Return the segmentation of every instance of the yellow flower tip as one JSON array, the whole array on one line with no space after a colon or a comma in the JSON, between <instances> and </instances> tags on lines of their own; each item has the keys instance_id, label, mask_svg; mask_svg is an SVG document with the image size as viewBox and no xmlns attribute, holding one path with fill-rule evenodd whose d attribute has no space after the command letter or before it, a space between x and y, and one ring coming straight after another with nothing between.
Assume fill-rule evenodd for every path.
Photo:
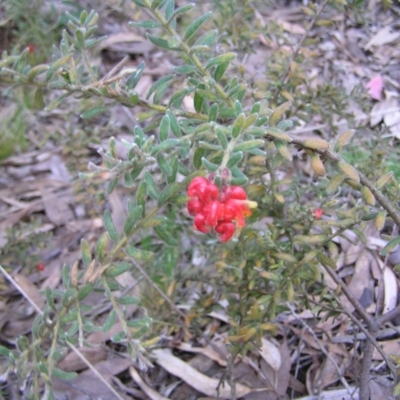
<instances>
[{"instance_id":1,"label":"yellow flower tip","mask_svg":"<svg viewBox=\"0 0 400 400\"><path fill-rule=\"evenodd\" d=\"M258 203L254 201L246 200L246 206L251 209L254 209L258 207Z\"/></svg>"}]
</instances>

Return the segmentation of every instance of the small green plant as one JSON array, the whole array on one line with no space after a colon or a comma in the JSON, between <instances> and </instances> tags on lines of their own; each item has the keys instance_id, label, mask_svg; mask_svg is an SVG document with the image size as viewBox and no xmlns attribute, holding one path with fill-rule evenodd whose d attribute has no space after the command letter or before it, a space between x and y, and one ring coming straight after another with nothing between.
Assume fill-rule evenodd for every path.
<instances>
[{"instance_id":1,"label":"small green plant","mask_svg":"<svg viewBox=\"0 0 400 400\"><path fill-rule=\"evenodd\" d=\"M78 353L87 333L100 330L107 332L118 321L123 329L111 338L125 347L133 362L144 369L151 365L145 348L156 342L162 326L168 325L169 334L181 330L200 336L205 316L223 307L230 320L226 340L232 365L237 354L245 354L259 344L265 332L275 333L274 318L290 304L309 306L310 296L319 298L319 307L343 308L334 293L326 287L320 270L326 271L342 289L373 336L378 325L390 320L387 315L373 317L366 313L334 271L338 255L334 239L350 229L363 241L367 220L374 220L380 230L388 218L400 227L398 208L398 183L390 172L378 170L362 173L362 161L350 151L344 153L355 132L349 129L333 139L316 138L306 139L292 135L293 120L306 119L309 113L318 113L334 129L329 113L342 114L345 98L340 91L328 85L302 93L296 84L306 82L299 72L304 58L299 52L307 36L288 57L279 58L269 72L265 90L258 98L244 80L229 73L237 54L231 51L219 52L217 31L202 31L203 25L213 17L211 11L199 16L181 30L177 20L191 11L193 3L176 7L173 0L134 0L135 5L152 17L148 20L132 22L129 26L146 30L148 40L164 51L174 52L180 63L152 85L144 99L135 90L146 66L144 62L132 69L119 64L104 76L91 64L90 51L103 39L96 36L98 15L93 11L69 16L68 30L63 31L60 43L48 64L30 65L27 50L17 55L3 54L0 63L0 82L14 89L31 88L35 99L40 99L47 113L66 104L70 97L79 96L87 107L79 116L88 121L117 105L138 109L138 124L131 129L131 138L121 141L126 156L120 157L115 137L109 137L108 148L101 151L102 163L81 174L82 179L90 181L102 174L109 177L103 198L123 186L128 189L127 216L122 230L117 230L109 209L103 212L104 232L92 247L84 238L81 243L81 259L62 269L63 290L45 290L46 306L37 312L30 339L19 337L15 348L0 347L9 374L14 373L20 381L32 376L32 398L52 398L52 376L67 379L75 375L57 369L57 362L68 349ZM292 161L294 149L299 149L310 164L318 184L303 185L300 174L289 180L278 174ZM102 323L95 323L89 316L93 308L84 301L94 291L103 293L112 308ZM127 272L146 277L149 290L140 298L130 295L118 277ZM310 19L309 31L319 20L328 5L342 9L343 1L332 1L307 8ZM186 313L175 305L185 301L184 292L196 293L196 301ZM204 259L201 273L190 271L194 247ZM134 304L142 304L140 317L127 317L126 307ZM337 202L332 197L341 187L349 193L347 202ZM391 238L382 255L389 253L400 241L398 236ZM361 381L361 398L368 395L368 381ZM183 100L187 95L193 99L193 109L187 110ZM372 360L365 356L364 376ZM48 92L58 94L48 102ZM230 9L229 5L218 2L218 6ZM319 103L312 102L315 94Z\"/></svg>"}]
</instances>

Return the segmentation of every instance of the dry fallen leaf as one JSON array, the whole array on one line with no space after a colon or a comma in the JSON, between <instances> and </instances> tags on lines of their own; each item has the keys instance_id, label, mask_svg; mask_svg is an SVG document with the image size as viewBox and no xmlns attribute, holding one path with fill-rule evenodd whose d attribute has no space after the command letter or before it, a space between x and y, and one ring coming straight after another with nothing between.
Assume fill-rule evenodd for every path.
<instances>
[{"instance_id":1,"label":"dry fallen leaf","mask_svg":"<svg viewBox=\"0 0 400 400\"><path fill-rule=\"evenodd\" d=\"M147 385L140 376L139 374L134 367L131 366L129 369L130 374L132 378L135 382L146 395L152 400L169 400L169 398L163 396Z\"/></svg>"},{"instance_id":2,"label":"dry fallen leaf","mask_svg":"<svg viewBox=\"0 0 400 400\"><path fill-rule=\"evenodd\" d=\"M369 50L374 46L381 46L386 44L391 43L400 38L400 31L393 31L389 26L385 26L385 27L379 30L369 41L364 47L365 50Z\"/></svg>"},{"instance_id":3,"label":"dry fallen leaf","mask_svg":"<svg viewBox=\"0 0 400 400\"><path fill-rule=\"evenodd\" d=\"M274 371L279 371L280 368L282 363L281 355L279 350L272 342L265 338L262 338L262 345L259 351L259 352L261 356L266 362L266 363L272 367Z\"/></svg>"},{"instance_id":4,"label":"dry fallen leaf","mask_svg":"<svg viewBox=\"0 0 400 400\"><path fill-rule=\"evenodd\" d=\"M157 349L152 352L156 362L169 373L180 378L196 390L209 396L217 396L219 393L219 398L226 399L231 399L231 387L227 382L220 386L220 380L218 379L211 378L199 372L190 366L189 364L174 356L170 350L166 349ZM236 387L236 395L238 399L252 392L252 389L237 382Z\"/></svg>"}]
</instances>

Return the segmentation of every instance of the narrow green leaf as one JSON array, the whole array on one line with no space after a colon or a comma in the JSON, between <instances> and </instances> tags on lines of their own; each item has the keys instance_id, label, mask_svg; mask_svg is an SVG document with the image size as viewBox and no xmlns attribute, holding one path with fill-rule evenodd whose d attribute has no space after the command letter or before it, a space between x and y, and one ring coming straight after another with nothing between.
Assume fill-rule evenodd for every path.
<instances>
[{"instance_id":1,"label":"narrow green leaf","mask_svg":"<svg viewBox=\"0 0 400 400\"><path fill-rule=\"evenodd\" d=\"M115 343L119 343L125 340L126 335L124 331L122 331L118 333L111 337L111 341ZM134 1L135 3L139 0L131 0Z\"/></svg>"},{"instance_id":2,"label":"narrow green leaf","mask_svg":"<svg viewBox=\"0 0 400 400\"><path fill-rule=\"evenodd\" d=\"M164 115L161 121L159 131L159 137L161 142L165 141L168 138L170 126L170 120L168 115Z\"/></svg>"},{"instance_id":3,"label":"narrow green leaf","mask_svg":"<svg viewBox=\"0 0 400 400\"><path fill-rule=\"evenodd\" d=\"M392 180L394 176L394 172L393 171L389 171L389 172L385 174L378 179L376 183L377 188L380 189L384 186L391 180Z\"/></svg>"},{"instance_id":4,"label":"narrow green leaf","mask_svg":"<svg viewBox=\"0 0 400 400\"><path fill-rule=\"evenodd\" d=\"M150 251L139 249L130 245L125 246L125 250L129 256L133 258L138 261L149 261L155 258L155 253ZM156 222L154 225L149 225L145 227L153 227L165 222L165 219L156 219L157 224Z\"/></svg>"},{"instance_id":5,"label":"narrow green leaf","mask_svg":"<svg viewBox=\"0 0 400 400\"><path fill-rule=\"evenodd\" d=\"M116 277L131 269L132 267L131 263L125 262L121 262L113 264L104 272L104 276L111 277Z\"/></svg>"},{"instance_id":6,"label":"narrow green leaf","mask_svg":"<svg viewBox=\"0 0 400 400\"><path fill-rule=\"evenodd\" d=\"M210 107L208 114L208 119L210 122L215 121L217 120L218 116L218 105L219 104L215 103Z\"/></svg>"},{"instance_id":7,"label":"narrow green leaf","mask_svg":"<svg viewBox=\"0 0 400 400\"><path fill-rule=\"evenodd\" d=\"M53 63L48 70L46 75L45 80L48 81L52 78L54 74L60 67L68 62L72 58L73 54L71 53L70 53L65 56L61 58Z\"/></svg>"},{"instance_id":8,"label":"narrow green leaf","mask_svg":"<svg viewBox=\"0 0 400 400\"><path fill-rule=\"evenodd\" d=\"M228 63L235 58L236 58L236 53L230 52L223 54L214 58L212 58L208 61L206 65L206 69L208 69L216 65L227 63Z\"/></svg>"},{"instance_id":9,"label":"narrow green leaf","mask_svg":"<svg viewBox=\"0 0 400 400\"><path fill-rule=\"evenodd\" d=\"M93 291L94 287L93 283L89 283L85 285L78 291L78 300L81 301L84 299Z\"/></svg>"},{"instance_id":10,"label":"narrow green leaf","mask_svg":"<svg viewBox=\"0 0 400 400\"><path fill-rule=\"evenodd\" d=\"M157 156L157 162L160 168L160 169L165 176L167 176L167 177L172 175L172 169L171 167L161 152Z\"/></svg>"},{"instance_id":11,"label":"narrow green leaf","mask_svg":"<svg viewBox=\"0 0 400 400\"><path fill-rule=\"evenodd\" d=\"M154 36L148 33L146 35L149 40L155 45L163 49L170 50L180 50L178 41L166 40L159 37Z\"/></svg>"},{"instance_id":12,"label":"narrow green leaf","mask_svg":"<svg viewBox=\"0 0 400 400\"><path fill-rule=\"evenodd\" d=\"M181 189L181 184L175 182L170 185L166 186L160 193L157 201L159 206L163 205L166 201L178 193Z\"/></svg>"},{"instance_id":13,"label":"narrow green leaf","mask_svg":"<svg viewBox=\"0 0 400 400\"><path fill-rule=\"evenodd\" d=\"M212 12L210 11L205 14L201 16L193 22L190 24L185 33L183 39L185 41L189 40L198 30L203 23L212 16Z\"/></svg>"},{"instance_id":14,"label":"narrow green leaf","mask_svg":"<svg viewBox=\"0 0 400 400\"><path fill-rule=\"evenodd\" d=\"M286 133L281 130L282 129L271 127L267 127L266 130L266 134L282 141L288 142L288 143L292 142L292 139L289 134ZM249 134L251 131L250 129Z\"/></svg>"},{"instance_id":15,"label":"narrow green leaf","mask_svg":"<svg viewBox=\"0 0 400 400\"><path fill-rule=\"evenodd\" d=\"M234 138L238 137L241 132L245 122L246 118L244 113L241 113L237 118L234 123L232 127L232 137Z\"/></svg>"},{"instance_id":16,"label":"narrow green leaf","mask_svg":"<svg viewBox=\"0 0 400 400\"><path fill-rule=\"evenodd\" d=\"M135 71L131 75L128 79L126 85L128 91L133 89L135 88L143 73L144 69L146 66L145 62L141 62L137 67Z\"/></svg>"},{"instance_id":17,"label":"narrow green leaf","mask_svg":"<svg viewBox=\"0 0 400 400\"><path fill-rule=\"evenodd\" d=\"M153 199L157 200L159 195L156 185L152 176L147 170L145 173L145 180L147 184L147 187L148 193Z\"/></svg>"},{"instance_id":18,"label":"narrow green leaf","mask_svg":"<svg viewBox=\"0 0 400 400\"><path fill-rule=\"evenodd\" d=\"M173 19L177 17L181 14L185 13L193 8L195 5L194 3L191 3L184 5L176 9L170 17L169 16L168 22L173 20Z\"/></svg>"},{"instance_id":19,"label":"narrow green leaf","mask_svg":"<svg viewBox=\"0 0 400 400\"><path fill-rule=\"evenodd\" d=\"M172 133L178 138L182 136L182 134L180 128L179 123L176 117L172 112L171 110L167 110L166 114L169 118L170 126Z\"/></svg>"},{"instance_id":20,"label":"narrow green leaf","mask_svg":"<svg viewBox=\"0 0 400 400\"><path fill-rule=\"evenodd\" d=\"M260 139L252 139L254 140L249 140L241 143L236 146L235 145L234 151L236 152L241 151L245 152L253 149L258 148L264 145L265 144L264 140Z\"/></svg>"},{"instance_id":21,"label":"narrow green leaf","mask_svg":"<svg viewBox=\"0 0 400 400\"><path fill-rule=\"evenodd\" d=\"M219 100L219 96L211 91L209 90L198 89L197 88L196 93L203 98L208 100L215 101Z\"/></svg>"},{"instance_id":22,"label":"narrow green leaf","mask_svg":"<svg viewBox=\"0 0 400 400\"><path fill-rule=\"evenodd\" d=\"M292 161L292 155L287 145L284 141L278 140L274 140L274 143L278 151L282 157L289 161Z\"/></svg>"},{"instance_id":23,"label":"narrow green leaf","mask_svg":"<svg viewBox=\"0 0 400 400\"><path fill-rule=\"evenodd\" d=\"M109 243L110 237L108 233L109 232L104 232L100 237L97 242L95 251L96 257L101 264L104 260L106 255L107 244Z\"/></svg>"},{"instance_id":24,"label":"narrow green leaf","mask_svg":"<svg viewBox=\"0 0 400 400\"><path fill-rule=\"evenodd\" d=\"M231 183L234 185L240 185L240 186L244 185L248 183L248 179L246 175L237 167L232 167L231 170L232 174L232 178Z\"/></svg>"},{"instance_id":25,"label":"narrow green leaf","mask_svg":"<svg viewBox=\"0 0 400 400\"><path fill-rule=\"evenodd\" d=\"M395 249L395 247L399 245L400 243L400 236L389 241L384 248L380 251L380 255L383 256L385 256Z\"/></svg>"},{"instance_id":26,"label":"narrow green leaf","mask_svg":"<svg viewBox=\"0 0 400 400\"><path fill-rule=\"evenodd\" d=\"M122 297L121 297L117 299L118 303L122 305L136 305L140 303L140 302L139 298L133 296L129 296L127 295Z\"/></svg>"},{"instance_id":27,"label":"narrow green leaf","mask_svg":"<svg viewBox=\"0 0 400 400\"><path fill-rule=\"evenodd\" d=\"M171 139L167 139L164 141L155 146L154 147L151 152L151 156L152 154L153 156L170 148L176 147L179 143L179 140L174 138L169 138Z\"/></svg>"},{"instance_id":28,"label":"narrow green leaf","mask_svg":"<svg viewBox=\"0 0 400 400\"><path fill-rule=\"evenodd\" d=\"M109 314L102 328L103 333L104 332L108 332L115 323L116 321L117 314L115 310L113 309L112 309Z\"/></svg>"},{"instance_id":29,"label":"narrow green leaf","mask_svg":"<svg viewBox=\"0 0 400 400\"><path fill-rule=\"evenodd\" d=\"M140 218L142 214L143 208L139 205L135 207L130 211L128 216L124 225L124 232L126 236L130 236L135 226L135 225Z\"/></svg>"},{"instance_id":30,"label":"narrow green leaf","mask_svg":"<svg viewBox=\"0 0 400 400\"><path fill-rule=\"evenodd\" d=\"M136 193L136 205L138 205L142 206L144 212L144 209L147 197L147 182L144 180L142 180L139 184ZM144 215L144 214L145 213L141 214Z\"/></svg>"},{"instance_id":31,"label":"narrow green leaf","mask_svg":"<svg viewBox=\"0 0 400 400\"><path fill-rule=\"evenodd\" d=\"M48 286L45 290L45 294L47 302L47 304L50 308L52 311L56 312L57 310L56 306L54 302L54 299L52 291Z\"/></svg>"},{"instance_id":32,"label":"narrow green leaf","mask_svg":"<svg viewBox=\"0 0 400 400\"><path fill-rule=\"evenodd\" d=\"M105 210L103 218L105 228L109 235L112 241L117 242L120 240L120 236L117 232L113 223L111 214L109 210Z\"/></svg>"},{"instance_id":33,"label":"narrow green leaf","mask_svg":"<svg viewBox=\"0 0 400 400\"><path fill-rule=\"evenodd\" d=\"M227 163L227 168L231 168L238 164L242 159L243 157L243 152L239 151L232 154Z\"/></svg>"},{"instance_id":34,"label":"narrow green leaf","mask_svg":"<svg viewBox=\"0 0 400 400\"><path fill-rule=\"evenodd\" d=\"M246 130L255 123L258 118L258 114L250 114L246 119L243 128L243 130Z\"/></svg>"},{"instance_id":35,"label":"narrow green leaf","mask_svg":"<svg viewBox=\"0 0 400 400\"><path fill-rule=\"evenodd\" d=\"M217 125L214 129L214 131L221 146L225 151L228 147L228 141L226 136L223 130L218 126Z\"/></svg>"},{"instance_id":36,"label":"narrow green leaf","mask_svg":"<svg viewBox=\"0 0 400 400\"><path fill-rule=\"evenodd\" d=\"M49 112L53 110L59 106L64 100L73 94L72 90L71 92L64 93L64 94L60 96L46 107L45 110Z\"/></svg>"},{"instance_id":37,"label":"narrow green leaf","mask_svg":"<svg viewBox=\"0 0 400 400\"><path fill-rule=\"evenodd\" d=\"M260 103L258 102L254 104L253 105L250 111L250 114L259 114L261 107Z\"/></svg>"},{"instance_id":38,"label":"narrow green leaf","mask_svg":"<svg viewBox=\"0 0 400 400\"><path fill-rule=\"evenodd\" d=\"M286 120L288 119L280 121L277 125L277 128L283 131L287 130L288 129L293 127L293 121L291 120Z\"/></svg>"},{"instance_id":39,"label":"narrow green leaf","mask_svg":"<svg viewBox=\"0 0 400 400\"><path fill-rule=\"evenodd\" d=\"M218 31L216 30L210 30L200 37L195 43L193 47L198 46L210 46L214 44L218 35Z\"/></svg>"},{"instance_id":40,"label":"narrow green leaf","mask_svg":"<svg viewBox=\"0 0 400 400\"><path fill-rule=\"evenodd\" d=\"M227 62L219 64L215 70L214 74L214 78L217 82L221 80L224 74L229 66L229 62Z\"/></svg>"},{"instance_id":41,"label":"narrow green leaf","mask_svg":"<svg viewBox=\"0 0 400 400\"><path fill-rule=\"evenodd\" d=\"M281 117L291 106L291 102L285 102L276 108L272 113L269 119L269 124L272 126L276 124L276 123Z\"/></svg>"},{"instance_id":42,"label":"narrow green leaf","mask_svg":"<svg viewBox=\"0 0 400 400\"><path fill-rule=\"evenodd\" d=\"M90 249L89 243L84 239L82 239L81 242L81 249L82 259L84 264L86 268L89 266L92 260L92 255Z\"/></svg>"},{"instance_id":43,"label":"narrow green leaf","mask_svg":"<svg viewBox=\"0 0 400 400\"><path fill-rule=\"evenodd\" d=\"M242 105L240 101L238 100L236 100L234 104L236 115L237 116L238 116L243 113ZM230 97L230 94L227 95Z\"/></svg>"},{"instance_id":44,"label":"narrow green leaf","mask_svg":"<svg viewBox=\"0 0 400 400\"><path fill-rule=\"evenodd\" d=\"M53 368L52 371L52 375L57 378L64 380L70 380L75 378L79 375L75 372L66 372L61 370L57 368Z\"/></svg>"},{"instance_id":45,"label":"narrow green leaf","mask_svg":"<svg viewBox=\"0 0 400 400\"><path fill-rule=\"evenodd\" d=\"M146 20L144 21L132 21L128 22L128 25L133 27L149 29L159 28L163 26L159 23L160 22L150 20Z\"/></svg>"},{"instance_id":46,"label":"narrow green leaf","mask_svg":"<svg viewBox=\"0 0 400 400\"><path fill-rule=\"evenodd\" d=\"M160 226L156 226L153 228L158 237L162 240L167 244L172 246L176 246L178 242L177 243L177 239L162 225L158 225Z\"/></svg>"},{"instance_id":47,"label":"narrow green leaf","mask_svg":"<svg viewBox=\"0 0 400 400\"><path fill-rule=\"evenodd\" d=\"M218 168L219 166L209 161L204 157L202 157L202 163L207 170L211 172L215 172Z\"/></svg>"},{"instance_id":48,"label":"narrow green leaf","mask_svg":"<svg viewBox=\"0 0 400 400\"><path fill-rule=\"evenodd\" d=\"M196 90L194 96L194 107L196 111L196 112L201 113L204 99L199 90ZM204 87L206 86L202 84L198 86L200 87Z\"/></svg>"},{"instance_id":49,"label":"narrow green leaf","mask_svg":"<svg viewBox=\"0 0 400 400\"><path fill-rule=\"evenodd\" d=\"M193 159L193 163L196 169L199 170L202 166L202 160L205 153L205 150L199 147L197 147L194 153Z\"/></svg>"},{"instance_id":50,"label":"narrow green leaf","mask_svg":"<svg viewBox=\"0 0 400 400\"><path fill-rule=\"evenodd\" d=\"M337 163L339 169L343 172L351 179L357 182L361 181L360 180L359 174L357 170L349 164L343 161L341 161Z\"/></svg>"},{"instance_id":51,"label":"narrow green leaf","mask_svg":"<svg viewBox=\"0 0 400 400\"><path fill-rule=\"evenodd\" d=\"M196 71L197 71L197 67L193 65L185 65L176 67L173 68L174 72L181 74L190 74Z\"/></svg>"},{"instance_id":52,"label":"narrow green leaf","mask_svg":"<svg viewBox=\"0 0 400 400\"><path fill-rule=\"evenodd\" d=\"M79 116L83 119L89 119L99 114L103 113L109 109L111 107L109 106L96 106L86 111Z\"/></svg>"},{"instance_id":53,"label":"narrow green leaf","mask_svg":"<svg viewBox=\"0 0 400 400\"><path fill-rule=\"evenodd\" d=\"M146 97L146 99L150 99L148 98L162 85L167 82L171 81L174 77L174 75L168 75L166 76L165 76L156 81L151 87Z\"/></svg>"}]
</instances>

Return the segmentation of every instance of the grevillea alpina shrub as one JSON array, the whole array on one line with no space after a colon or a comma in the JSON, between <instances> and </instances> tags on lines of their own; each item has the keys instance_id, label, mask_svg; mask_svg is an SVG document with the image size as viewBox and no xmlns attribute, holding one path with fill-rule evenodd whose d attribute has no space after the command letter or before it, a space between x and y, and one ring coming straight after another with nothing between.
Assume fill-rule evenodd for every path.
<instances>
[{"instance_id":1,"label":"grevillea alpina shrub","mask_svg":"<svg viewBox=\"0 0 400 400\"><path fill-rule=\"evenodd\" d=\"M175 66L153 84L144 99L135 90L146 66L143 61L135 68L123 68L123 62L102 77L91 63L90 52L103 39L95 36L98 16L94 11L68 16L70 20L49 64L29 65L27 49L17 56L3 53L0 63L0 82L11 89L28 86L49 116L58 107L67 107L73 96L83 99L80 107L88 105L79 117L88 123L117 105L133 108L138 122L130 131L130 139L120 140L125 153L117 152L117 139L110 136L107 149L100 149L102 161L81 174L81 178L89 182L100 176L108 176L104 197L123 186L128 189L127 216L122 229L118 231L108 208L103 215L104 232L93 247L85 240L81 241L82 259L62 270L63 290L45 290L46 307L39 311L32 330L32 339L19 338L14 349L0 347L2 358L7 361L6 373L16 372L21 381L32 375L38 399L40 383L44 383L46 397L52 398L52 376L67 378L73 375L56 369L57 362L67 351L85 343L85 334L98 330L109 331L118 320L122 330L111 338L125 347L132 358L142 369L150 366L144 348L157 342L157 335L182 331L186 337L199 335L209 313L222 309L231 322L226 341L233 354L244 353L258 345L265 332L276 332L274 317L287 309L287 302L319 310L326 303L338 308L335 297L324 283L323 272L333 273L339 250L333 239L350 228L363 241L367 221L372 219L381 230L387 217L399 225L398 209L391 203L398 194L398 185L390 173L374 178L374 183L340 156L341 149L353 138L354 131L347 130L330 142L321 138L303 139L288 132L302 112L313 112L313 95L309 92L307 109L295 92L281 89L290 81L283 62L269 72L268 93L255 96L247 82L231 73L237 54L231 51L219 52L217 30L201 30L212 15L211 11L191 20L192 3L177 7L173 0L134 0L134 5L150 19L130 22L130 26L146 32L148 40L171 56ZM112 306L102 323L93 321L90 315L94 308L84 301L94 291L103 293ZM145 275L148 285L138 298L126 293L126 288L118 277L127 272L135 276ZM311 178L292 168L293 155L309 163ZM142 304L140 318L127 318L126 307L133 304ZM314 24L323 12L316 6L309 6L309 16ZM339 109L342 96L331 87L324 98L334 97ZM382 254L387 254L400 240L393 236ZM345 200L337 196L339 187L349 190ZM323 3L339 7L351 2L337 1ZM182 29L178 20L184 15L188 25ZM187 109L184 100L190 98L194 109ZM312 304L313 296L318 296L318 304Z\"/></svg>"}]
</instances>

